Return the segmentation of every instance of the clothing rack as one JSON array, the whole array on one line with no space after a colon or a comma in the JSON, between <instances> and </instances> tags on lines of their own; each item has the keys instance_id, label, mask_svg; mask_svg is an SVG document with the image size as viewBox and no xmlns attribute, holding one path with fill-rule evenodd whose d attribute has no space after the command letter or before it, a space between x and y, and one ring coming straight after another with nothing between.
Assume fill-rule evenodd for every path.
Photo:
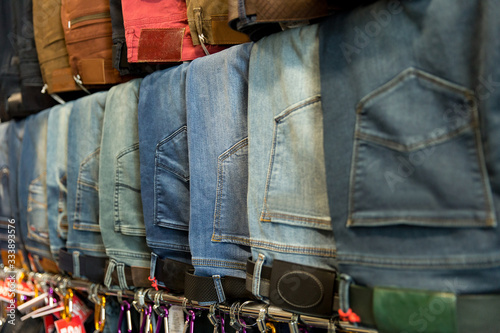
<instances>
[{"instance_id":1,"label":"clothing rack","mask_svg":"<svg viewBox=\"0 0 500 333\"><path fill-rule=\"evenodd\" d=\"M211 309L211 305L201 305L194 301L187 300L185 297L171 294L165 291L152 288L145 289L141 288L135 291L110 288L92 282L49 273L27 273L21 270L15 271L4 269L0 274L0 278L4 278L9 274L23 272L40 284L45 284L63 290L69 288L89 293L94 292L101 295L112 296L118 297L119 301L125 298L137 300L137 296L142 293L145 302L149 303L153 303L157 300L164 304L183 306L184 309L191 308L207 310ZM236 308L238 317L245 317L264 320L270 320L280 322L288 322L290 326L299 322L305 325L325 329L331 329L331 332L336 332L337 329L358 333L377 333L377 330L352 325L346 322L333 321L329 319L316 317L305 315L299 315L285 311L277 307L256 301L246 301L237 306L217 305L217 309L228 314L233 315Z\"/></svg>"}]
</instances>

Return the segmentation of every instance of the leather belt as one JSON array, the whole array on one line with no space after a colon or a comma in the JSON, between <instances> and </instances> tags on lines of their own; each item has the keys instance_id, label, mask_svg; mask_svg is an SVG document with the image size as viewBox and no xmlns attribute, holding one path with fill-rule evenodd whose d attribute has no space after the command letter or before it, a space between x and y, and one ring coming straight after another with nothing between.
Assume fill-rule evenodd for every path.
<instances>
[{"instance_id":1,"label":"leather belt","mask_svg":"<svg viewBox=\"0 0 500 333\"><path fill-rule=\"evenodd\" d=\"M148 279L150 271L151 269L142 267L130 266L125 265L124 268L125 280L128 287L132 287L145 288L151 287L151 283ZM120 285L117 270L115 269L111 274L111 281L113 285ZM107 265L106 270L107 272Z\"/></svg>"},{"instance_id":2,"label":"leather belt","mask_svg":"<svg viewBox=\"0 0 500 333\"><path fill-rule=\"evenodd\" d=\"M348 289L348 308L359 317L361 326L372 327L382 332L456 332L460 333L477 332L497 332L500 325L500 294L457 295L445 292L382 287L367 287L351 284ZM269 298L271 304L292 312L312 315L329 317L337 314L339 307L339 280L334 272L286 262L275 260L271 266L263 266L261 272L260 295ZM247 261L247 290L252 290L254 262ZM282 279L290 278L288 282ZM324 287L331 287L327 291Z\"/></svg>"},{"instance_id":3,"label":"leather belt","mask_svg":"<svg viewBox=\"0 0 500 333\"><path fill-rule=\"evenodd\" d=\"M330 317L333 311L335 305L334 292L337 288L336 271L327 270L276 260L274 260L272 266L263 266L261 271L259 291L260 296L267 297L272 305L279 307L292 312L317 316ZM252 292L254 279L253 275L255 263L248 259L247 267L246 289Z\"/></svg>"},{"instance_id":4,"label":"leather belt","mask_svg":"<svg viewBox=\"0 0 500 333\"><path fill-rule=\"evenodd\" d=\"M349 292L350 307L360 318L362 326L369 326L385 332L401 331L416 332L420 331L439 332L456 332L460 333L473 332L496 332L500 326L500 317L498 311L500 307L500 294L456 295L452 293L394 288L372 288L355 285L351 285Z\"/></svg>"},{"instance_id":5,"label":"leather belt","mask_svg":"<svg viewBox=\"0 0 500 333\"><path fill-rule=\"evenodd\" d=\"M186 272L194 269L192 265L188 264L178 261L170 259L162 259L158 258L156 261L155 274L155 278L171 291L177 293L183 293L185 289L185 276Z\"/></svg>"},{"instance_id":6,"label":"leather belt","mask_svg":"<svg viewBox=\"0 0 500 333\"><path fill-rule=\"evenodd\" d=\"M97 283L104 283L105 269L107 262L107 258L103 257L87 256L89 255L79 254L79 260L80 276L86 277L89 281ZM73 255L66 250L62 249L59 252L59 268L63 271L72 275L74 275L74 270Z\"/></svg>"},{"instance_id":7,"label":"leather belt","mask_svg":"<svg viewBox=\"0 0 500 333\"><path fill-rule=\"evenodd\" d=\"M186 272L185 279L185 297L189 300L193 300L199 303L219 303L223 301L232 301L240 299L256 299L245 289L245 279L230 276L222 277L220 279L225 299L221 300L217 291L213 278L209 277L195 276L193 271Z\"/></svg>"}]
</instances>

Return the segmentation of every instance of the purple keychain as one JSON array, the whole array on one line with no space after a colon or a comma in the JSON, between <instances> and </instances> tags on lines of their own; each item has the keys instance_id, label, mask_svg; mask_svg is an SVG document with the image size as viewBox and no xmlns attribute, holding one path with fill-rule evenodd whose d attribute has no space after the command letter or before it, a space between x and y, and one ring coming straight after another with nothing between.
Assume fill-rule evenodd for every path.
<instances>
[{"instance_id":1,"label":"purple keychain","mask_svg":"<svg viewBox=\"0 0 500 333\"><path fill-rule=\"evenodd\" d=\"M121 309L118 322L118 327L117 331L118 333L122 333L121 329L123 320L124 313L126 313L127 323L127 333L131 333L132 331L131 315L130 310L131 306L129 302L125 301L124 300L121 304Z\"/></svg>"}]
</instances>

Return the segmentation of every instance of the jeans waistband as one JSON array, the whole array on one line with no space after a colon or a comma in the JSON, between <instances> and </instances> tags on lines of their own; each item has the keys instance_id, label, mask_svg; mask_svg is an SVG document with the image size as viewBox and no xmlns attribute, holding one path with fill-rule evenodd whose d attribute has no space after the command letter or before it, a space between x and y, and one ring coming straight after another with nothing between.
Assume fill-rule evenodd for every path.
<instances>
[{"instance_id":1,"label":"jeans waistband","mask_svg":"<svg viewBox=\"0 0 500 333\"><path fill-rule=\"evenodd\" d=\"M129 266L122 263L119 263L112 259L113 260L108 261L105 269L106 273L104 284L109 287L111 285L117 285L121 287L119 288L126 289L132 287L142 288L146 288L151 287L151 283L148 278L150 271L149 267L143 267Z\"/></svg>"},{"instance_id":2,"label":"jeans waistband","mask_svg":"<svg viewBox=\"0 0 500 333\"><path fill-rule=\"evenodd\" d=\"M185 273L185 296L187 299L196 301L200 304L222 303L226 301L231 301L239 299L255 299L245 288L245 279L230 276L222 277L215 275L211 277L195 276L192 271Z\"/></svg>"},{"instance_id":3,"label":"jeans waistband","mask_svg":"<svg viewBox=\"0 0 500 333\"><path fill-rule=\"evenodd\" d=\"M79 254L76 256L72 253L68 252L67 250L61 249L59 252L59 269L72 275L72 277L85 277L92 282L99 283L103 283L105 274L104 266L105 268L107 263L108 258ZM76 263L74 258L78 258Z\"/></svg>"},{"instance_id":4,"label":"jeans waistband","mask_svg":"<svg viewBox=\"0 0 500 333\"><path fill-rule=\"evenodd\" d=\"M155 265L154 277L160 282L167 288L173 292L183 293L185 289L185 278L186 272L194 270L193 265L170 259L163 259L157 258Z\"/></svg>"}]
</instances>

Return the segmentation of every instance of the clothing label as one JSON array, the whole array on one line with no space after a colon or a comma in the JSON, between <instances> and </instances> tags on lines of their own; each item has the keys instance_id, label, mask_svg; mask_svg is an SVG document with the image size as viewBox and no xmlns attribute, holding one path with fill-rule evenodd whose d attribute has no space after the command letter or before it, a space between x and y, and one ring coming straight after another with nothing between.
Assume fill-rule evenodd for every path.
<instances>
[{"instance_id":1,"label":"clothing label","mask_svg":"<svg viewBox=\"0 0 500 333\"><path fill-rule=\"evenodd\" d=\"M55 322L55 326L57 330L57 333L85 333L85 330L83 326L79 317L78 316L74 316L71 320L63 319L59 320Z\"/></svg>"},{"instance_id":2,"label":"clothing label","mask_svg":"<svg viewBox=\"0 0 500 333\"><path fill-rule=\"evenodd\" d=\"M54 316L50 315L43 317L44 322L45 332L46 333L54 333L55 331Z\"/></svg>"},{"instance_id":3,"label":"clothing label","mask_svg":"<svg viewBox=\"0 0 500 333\"><path fill-rule=\"evenodd\" d=\"M184 314L183 310L181 306L171 306L169 309L168 319L169 327L169 331L172 333L182 333L184 328Z\"/></svg>"},{"instance_id":4,"label":"clothing label","mask_svg":"<svg viewBox=\"0 0 500 333\"><path fill-rule=\"evenodd\" d=\"M87 307L83 301L75 295L73 297L73 316L78 316L83 324L84 323L87 322L86 321L93 312L93 310Z\"/></svg>"}]
</instances>

